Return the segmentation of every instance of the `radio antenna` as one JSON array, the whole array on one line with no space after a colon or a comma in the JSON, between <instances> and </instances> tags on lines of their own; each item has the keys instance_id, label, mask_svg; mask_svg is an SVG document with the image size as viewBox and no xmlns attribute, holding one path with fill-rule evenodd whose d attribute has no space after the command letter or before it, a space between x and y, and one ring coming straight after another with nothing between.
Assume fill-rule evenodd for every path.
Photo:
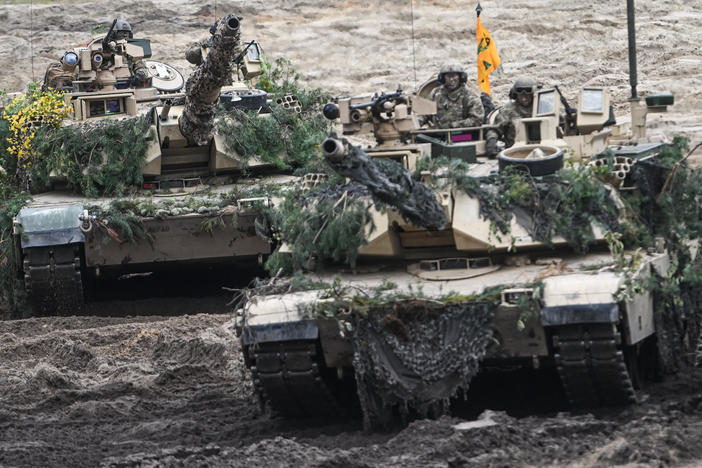
<instances>
[{"instance_id":1,"label":"radio antenna","mask_svg":"<svg viewBox=\"0 0 702 468\"><path fill-rule=\"evenodd\" d=\"M413 66L414 72L414 87L416 91L417 85L417 75L416 62L415 39L414 21L413 6L413 0L410 0L411 18L412 43Z\"/></svg>"},{"instance_id":2,"label":"radio antenna","mask_svg":"<svg viewBox=\"0 0 702 468\"><path fill-rule=\"evenodd\" d=\"M32 82L35 82L34 65L33 41L33 0L30 0L30 56L32 76Z\"/></svg>"}]
</instances>

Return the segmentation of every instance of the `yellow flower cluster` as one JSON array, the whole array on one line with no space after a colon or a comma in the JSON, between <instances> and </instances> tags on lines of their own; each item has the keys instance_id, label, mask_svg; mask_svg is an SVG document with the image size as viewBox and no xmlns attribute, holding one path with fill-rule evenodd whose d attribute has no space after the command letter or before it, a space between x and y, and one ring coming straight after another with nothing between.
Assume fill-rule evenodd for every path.
<instances>
[{"instance_id":1,"label":"yellow flower cluster","mask_svg":"<svg viewBox=\"0 0 702 468\"><path fill-rule=\"evenodd\" d=\"M7 138L9 144L8 151L17 157L20 167L26 169L32 165L35 156L32 143L38 128L44 126L59 127L71 108L65 104L63 93L51 90L44 92L36 91L17 96L5 110L2 117L10 123L10 133Z\"/></svg>"}]
</instances>

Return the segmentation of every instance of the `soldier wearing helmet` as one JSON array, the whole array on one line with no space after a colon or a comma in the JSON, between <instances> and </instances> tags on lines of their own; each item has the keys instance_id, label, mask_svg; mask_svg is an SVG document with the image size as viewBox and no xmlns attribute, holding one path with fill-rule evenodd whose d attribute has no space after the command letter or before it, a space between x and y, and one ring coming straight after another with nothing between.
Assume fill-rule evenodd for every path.
<instances>
[{"instance_id":1,"label":"soldier wearing helmet","mask_svg":"<svg viewBox=\"0 0 702 468\"><path fill-rule=\"evenodd\" d=\"M442 128L453 128L478 126L483 123L484 111L480 97L466 86L467 75L463 67L457 63L447 63L442 66L438 75L438 80L441 85L433 90L429 97L437 103L437 111L434 122L435 126Z\"/></svg>"},{"instance_id":2,"label":"soldier wearing helmet","mask_svg":"<svg viewBox=\"0 0 702 468\"><path fill-rule=\"evenodd\" d=\"M132 85L142 86L148 83L150 76L147 66L143 60L137 60L125 53L124 47L128 40L133 38L132 26L125 20L115 19L109 33L109 37L96 37L85 47L90 48L95 44L101 42L106 59L116 55L123 55L128 66ZM78 77L76 52L68 51L61 61L50 64L47 68L41 90L54 89L71 89L73 81ZM103 67L114 65L114 60L105 60ZM74 56L70 64L64 61L70 55Z\"/></svg>"},{"instance_id":3,"label":"soldier wearing helmet","mask_svg":"<svg viewBox=\"0 0 702 468\"><path fill-rule=\"evenodd\" d=\"M116 20L113 32L114 32L114 36L113 36L115 40L129 39L133 38L132 28L130 24L125 20L118 19Z\"/></svg>"},{"instance_id":4,"label":"soldier wearing helmet","mask_svg":"<svg viewBox=\"0 0 702 468\"><path fill-rule=\"evenodd\" d=\"M504 141L506 147L510 147L514 144L516 131L512 120L527 118L532 116L532 106L534 94L537 88L537 84L533 79L526 77L520 77L514 83L509 93L510 102L499 109L494 125L499 128L487 130L486 139L486 152L488 156L495 156L498 152L497 139Z\"/></svg>"},{"instance_id":5,"label":"soldier wearing helmet","mask_svg":"<svg viewBox=\"0 0 702 468\"><path fill-rule=\"evenodd\" d=\"M112 33L111 40L118 41L132 39L133 35L132 27L128 21L120 19L116 19L114 25ZM147 81L149 77L149 72L145 63L140 60L134 60L128 58L129 67L132 74L133 80L137 83L142 83Z\"/></svg>"}]
</instances>

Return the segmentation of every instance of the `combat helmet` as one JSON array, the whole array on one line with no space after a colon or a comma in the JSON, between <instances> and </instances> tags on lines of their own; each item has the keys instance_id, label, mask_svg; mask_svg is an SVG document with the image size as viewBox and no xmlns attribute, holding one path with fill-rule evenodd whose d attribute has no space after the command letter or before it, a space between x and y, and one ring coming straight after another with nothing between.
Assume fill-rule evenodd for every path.
<instances>
[{"instance_id":1,"label":"combat helmet","mask_svg":"<svg viewBox=\"0 0 702 468\"><path fill-rule=\"evenodd\" d=\"M450 73L458 73L459 77L460 83L463 84L467 82L467 74L464 68L460 63L456 62L445 62L440 68L440 70L437 76L439 83L444 84L445 82L445 74Z\"/></svg>"},{"instance_id":2,"label":"combat helmet","mask_svg":"<svg viewBox=\"0 0 702 468\"><path fill-rule=\"evenodd\" d=\"M512 87L509 92L509 99L516 100L518 94L534 94L538 88L536 81L528 77L523 76L516 79Z\"/></svg>"},{"instance_id":3,"label":"combat helmet","mask_svg":"<svg viewBox=\"0 0 702 468\"><path fill-rule=\"evenodd\" d=\"M113 28L114 33L117 38L127 38L125 37L131 38L133 37L132 28L129 22L125 20L118 19L115 23L114 30Z\"/></svg>"}]
</instances>

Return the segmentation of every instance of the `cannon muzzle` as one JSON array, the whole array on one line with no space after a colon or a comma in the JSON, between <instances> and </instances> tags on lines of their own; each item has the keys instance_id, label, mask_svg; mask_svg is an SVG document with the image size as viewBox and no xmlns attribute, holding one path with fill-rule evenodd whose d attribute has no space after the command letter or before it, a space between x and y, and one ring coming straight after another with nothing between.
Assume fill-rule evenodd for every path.
<instances>
[{"instance_id":1,"label":"cannon muzzle","mask_svg":"<svg viewBox=\"0 0 702 468\"><path fill-rule=\"evenodd\" d=\"M322 151L325 158L328 158L334 161L341 161L348 153L348 148L346 144L340 140L331 137L324 140L322 144Z\"/></svg>"},{"instance_id":2,"label":"cannon muzzle","mask_svg":"<svg viewBox=\"0 0 702 468\"><path fill-rule=\"evenodd\" d=\"M240 22L238 18L234 15L229 15L225 22L223 30L223 35L229 36L234 35L238 33L240 28Z\"/></svg>"}]
</instances>

